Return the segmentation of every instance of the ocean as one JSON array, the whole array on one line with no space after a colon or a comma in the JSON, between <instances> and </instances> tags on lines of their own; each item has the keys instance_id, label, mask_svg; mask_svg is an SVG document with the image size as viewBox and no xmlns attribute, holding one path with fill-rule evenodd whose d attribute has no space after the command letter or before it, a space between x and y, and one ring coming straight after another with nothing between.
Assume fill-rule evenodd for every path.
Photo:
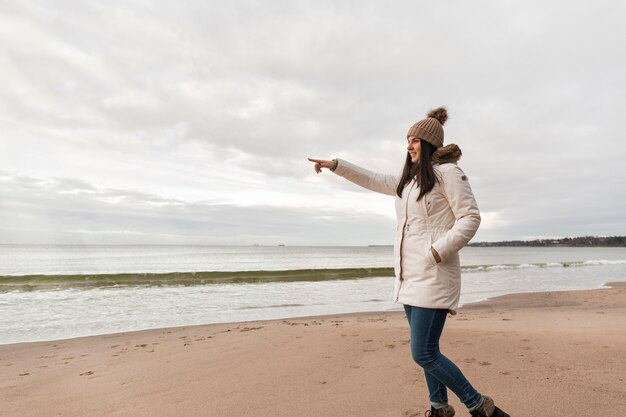
<instances>
[{"instance_id":1,"label":"ocean","mask_svg":"<svg viewBox=\"0 0 626 417\"><path fill-rule=\"evenodd\" d=\"M391 302L393 287L392 246L358 247L232 246L184 246L138 245L111 246L47 245L0 245L0 344L61 339L144 329L214 323L273 319L353 312L398 310L402 307ZM553 247L547 248L467 247L460 252L463 273L461 303L469 303L504 294L537 291L594 289L610 281L626 281L626 248L585 248Z\"/></svg>"}]
</instances>

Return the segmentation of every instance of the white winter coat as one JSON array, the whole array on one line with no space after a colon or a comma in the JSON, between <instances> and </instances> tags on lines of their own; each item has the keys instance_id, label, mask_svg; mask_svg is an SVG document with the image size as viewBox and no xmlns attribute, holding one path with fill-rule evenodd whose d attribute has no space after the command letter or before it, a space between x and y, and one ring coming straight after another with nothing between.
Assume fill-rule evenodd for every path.
<instances>
[{"instance_id":1,"label":"white winter coat","mask_svg":"<svg viewBox=\"0 0 626 417\"><path fill-rule=\"evenodd\" d=\"M456 162L457 155L452 161L433 165L436 174L440 179L431 191L418 201L419 188L413 180L407 184L403 191L401 198L396 195L396 189L401 177L375 173L340 159L334 172L358 185L371 190L396 197L395 205L398 223L394 246L395 287L393 300L398 303L427 308L447 309L454 315L459 303L461 284L461 270L458 252L467 244L477 231L481 220L479 210L467 178ZM432 246L438 253L442 262L437 263L431 251Z\"/></svg>"}]
</instances>

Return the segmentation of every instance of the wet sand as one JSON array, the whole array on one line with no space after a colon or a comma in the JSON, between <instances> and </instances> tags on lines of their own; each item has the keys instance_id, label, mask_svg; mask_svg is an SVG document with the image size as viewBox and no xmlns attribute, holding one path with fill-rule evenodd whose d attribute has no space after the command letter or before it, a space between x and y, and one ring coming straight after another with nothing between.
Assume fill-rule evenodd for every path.
<instances>
[{"instance_id":1,"label":"wet sand","mask_svg":"<svg viewBox=\"0 0 626 417\"><path fill-rule=\"evenodd\" d=\"M422 371L411 360L408 343L408 327L403 312L385 312L160 329L55 341L0 345L0 415L14 417L59 416L179 416L400 417L423 416L429 405ZM478 391L491 396L514 417L547 416L581 416L626 417L626 283L613 283L611 288L587 291L535 293L508 295L462 308L457 316L449 316L441 343L442 352L457 363ZM459 415L469 415L450 392L451 403Z\"/></svg>"}]
</instances>

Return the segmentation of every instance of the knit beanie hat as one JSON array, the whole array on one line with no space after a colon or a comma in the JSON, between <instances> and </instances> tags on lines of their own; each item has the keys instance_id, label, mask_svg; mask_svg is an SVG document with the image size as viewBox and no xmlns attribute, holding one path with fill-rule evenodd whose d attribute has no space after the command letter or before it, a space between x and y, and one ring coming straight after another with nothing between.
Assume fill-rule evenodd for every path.
<instances>
[{"instance_id":1,"label":"knit beanie hat","mask_svg":"<svg viewBox=\"0 0 626 417\"><path fill-rule=\"evenodd\" d=\"M443 126L448 118L447 111L445 107L439 107L429 112L426 118L414 124L409 130L406 137L413 136L426 141L438 148L442 147L444 142L444 133Z\"/></svg>"}]
</instances>

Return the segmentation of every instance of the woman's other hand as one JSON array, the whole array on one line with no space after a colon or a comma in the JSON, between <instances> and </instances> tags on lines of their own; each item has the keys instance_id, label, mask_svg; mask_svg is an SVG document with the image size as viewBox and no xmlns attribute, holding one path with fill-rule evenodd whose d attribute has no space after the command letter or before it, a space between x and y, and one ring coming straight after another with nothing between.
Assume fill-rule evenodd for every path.
<instances>
[{"instance_id":1,"label":"woman's other hand","mask_svg":"<svg viewBox=\"0 0 626 417\"><path fill-rule=\"evenodd\" d=\"M438 252L432 247L431 246L431 251L433 255L433 256L437 263L440 263L441 261L441 259Z\"/></svg>"},{"instance_id":2,"label":"woman's other hand","mask_svg":"<svg viewBox=\"0 0 626 417\"><path fill-rule=\"evenodd\" d=\"M326 168L331 170L335 168L336 164L336 160L324 160L320 159L308 158L308 160L315 163L314 168L317 173L320 173L322 168Z\"/></svg>"}]
</instances>

